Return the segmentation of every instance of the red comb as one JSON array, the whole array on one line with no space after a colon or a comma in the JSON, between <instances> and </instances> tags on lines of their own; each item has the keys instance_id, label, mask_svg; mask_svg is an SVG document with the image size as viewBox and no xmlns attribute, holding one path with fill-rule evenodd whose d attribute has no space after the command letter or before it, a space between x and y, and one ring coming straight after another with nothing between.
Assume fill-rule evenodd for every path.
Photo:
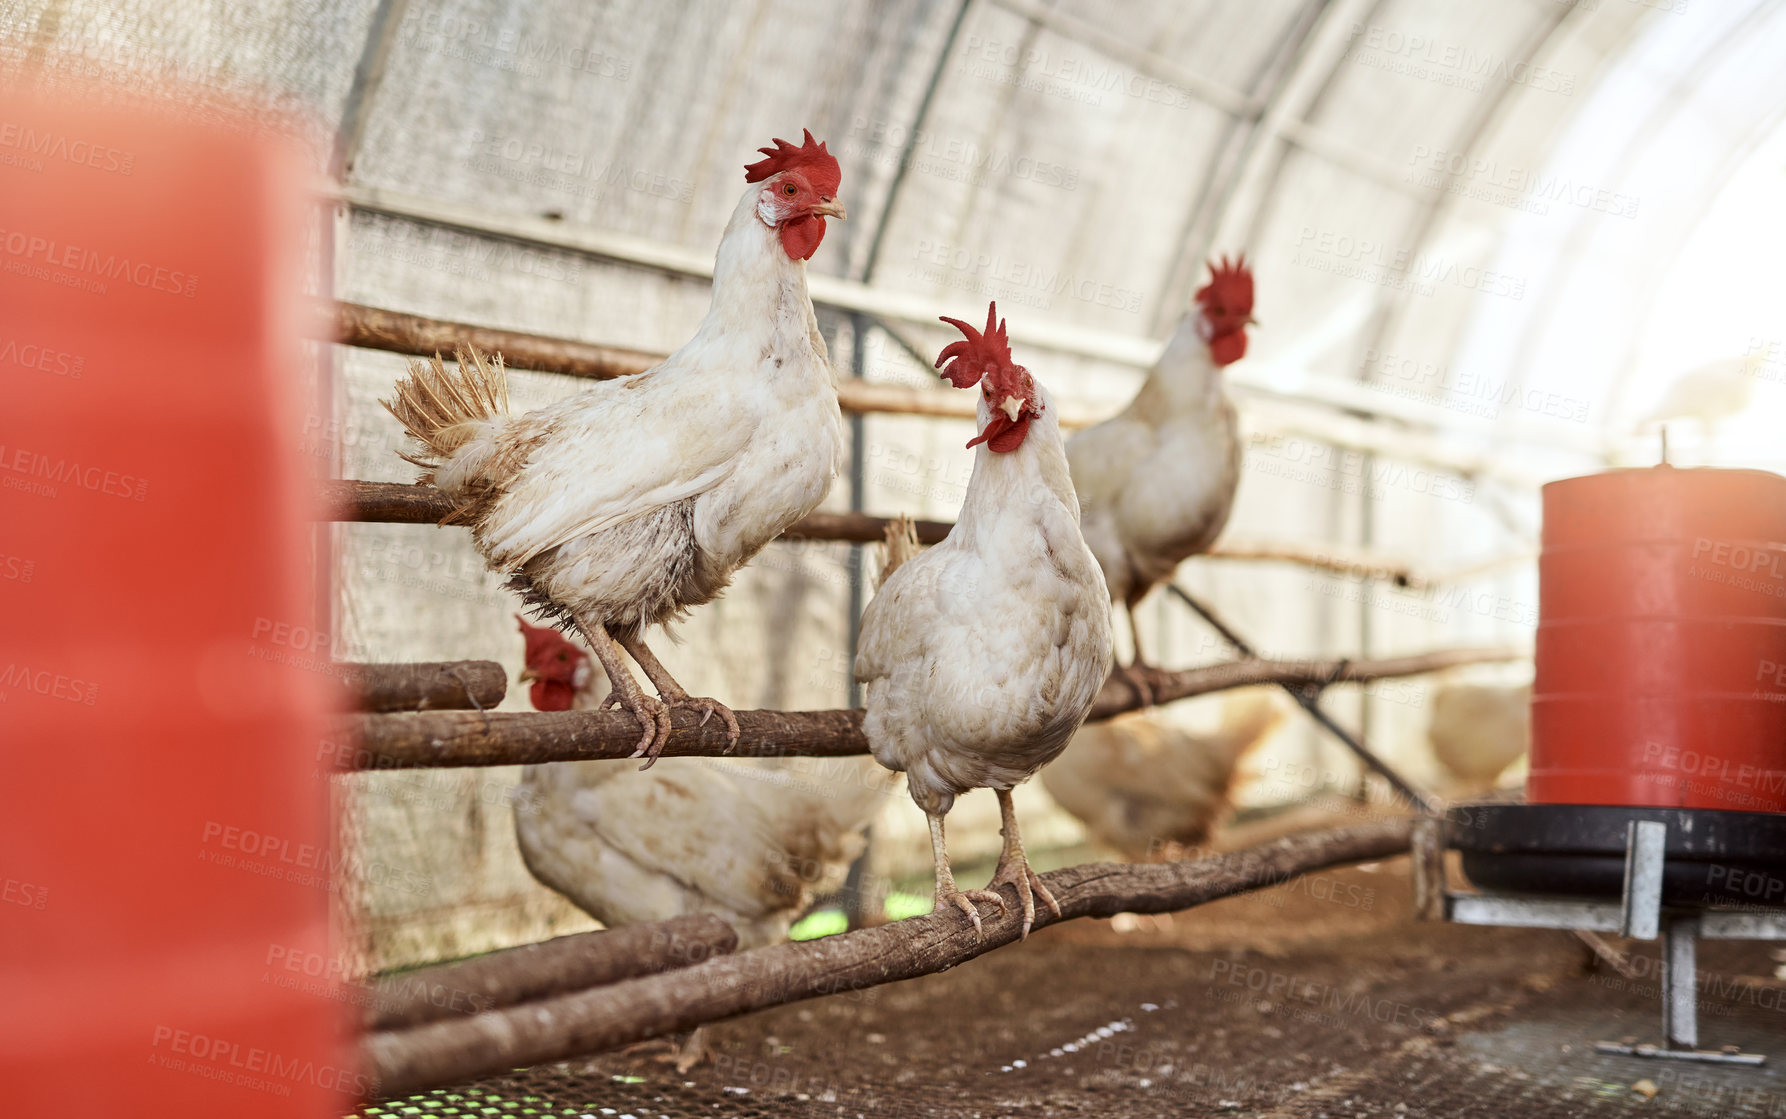
<instances>
[{"instance_id":1,"label":"red comb","mask_svg":"<svg viewBox=\"0 0 1786 1119\"><path fill-rule=\"evenodd\" d=\"M1225 255L1218 261L1210 261L1211 280L1196 292L1195 299L1207 309L1220 309L1231 314L1247 315L1251 313L1254 297L1254 280L1242 253L1232 264Z\"/></svg>"},{"instance_id":2,"label":"red comb","mask_svg":"<svg viewBox=\"0 0 1786 1119\"><path fill-rule=\"evenodd\" d=\"M838 163L828 152L824 143L816 141L809 129L803 129L804 143L797 147L777 137L773 142L775 146L757 149L767 158L745 167L747 182L755 183L787 170L800 170L822 197L834 197L841 183L841 171Z\"/></svg>"},{"instance_id":3,"label":"red comb","mask_svg":"<svg viewBox=\"0 0 1786 1119\"><path fill-rule=\"evenodd\" d=\"M943 349L936 360L936 366L942 367L946 360L950 363L941 375L959 389L973 387L987 370L987 366L1006 367L1014 364L1008 341L1005 323L997 321L995 300L989 304L988 319L984 331L978 331L964 321L944 316L940 320L954 326L962 332L966 339L951 343Z\"/></svg>"}]
</instances>

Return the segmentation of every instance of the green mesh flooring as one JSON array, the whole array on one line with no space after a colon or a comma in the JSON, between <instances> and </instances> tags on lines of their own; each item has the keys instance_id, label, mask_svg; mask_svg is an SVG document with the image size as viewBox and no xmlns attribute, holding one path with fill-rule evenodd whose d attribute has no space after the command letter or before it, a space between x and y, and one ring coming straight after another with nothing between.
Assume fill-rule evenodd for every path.
<instances>
[{"instance_id":1,"label":"green mesh flooring","mask_svg":"<svg viewBox=\"0 0 1786 1119\"><path fill-rule=\"evenodd\" d=\"M896 1090L849 1090L817 1094L723 1089L686 1082L672 1072L650 1077L599 1074L584 1066L556 1064L423 1093L400 1100L365 1105L348 1119L423 1119L446 1116L474 1119L531 1116L578 1119L771 1119L778 1117L860 1116L864 1119L906 1119L957 1114L958 1090L938 1085L904 1086Z\"/></svg>"}]
</instances>

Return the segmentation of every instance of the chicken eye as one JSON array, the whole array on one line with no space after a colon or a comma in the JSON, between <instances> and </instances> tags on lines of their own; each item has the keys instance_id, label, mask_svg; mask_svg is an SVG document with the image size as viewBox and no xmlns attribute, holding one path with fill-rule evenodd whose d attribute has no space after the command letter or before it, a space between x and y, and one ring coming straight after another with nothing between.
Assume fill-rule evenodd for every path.
<instances>
[{"instance_id":1,"label":"chicken eye","mask_svg":"<svg viewBox=\"0 0 1786 1119\"><path fill-rule=\"evenodd\" d=\"M797 187L791 183L784 186L784 193L790 196L797 194Z\"/></svg>"}]
</instances>

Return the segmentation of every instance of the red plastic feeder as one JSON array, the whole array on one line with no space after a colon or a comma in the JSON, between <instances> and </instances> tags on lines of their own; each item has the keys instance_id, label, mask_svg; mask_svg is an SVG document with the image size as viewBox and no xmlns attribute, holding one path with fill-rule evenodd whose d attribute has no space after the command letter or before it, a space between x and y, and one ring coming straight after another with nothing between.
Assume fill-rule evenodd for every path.
<instances>
[{"instance_id":1,"label":"red plastic feeder","mask_svg":"<svg viewBox=\"0 0 1786 1119\"><path fill-rule=\"evenodd\" d=\"M314 622L308 555L311 484L299 457L298 284L310 163L282 143L237 125L119 105L120 96L56 100L0 88L1 126L36 158L0 166L0 841L0 1073L5 1115L254 1116L258 1119L323 1119L347 1113L371 1087L347 1048L348 1013L329 936L330 890L339 867L327 808L329 755L318 756L334 695L326 655L281 637Z\"/></svg>"},{"instance_id":2,"label":"red plastic feeder","mask_svg":"<svg viewBox=\"0 0 1786 1119\"><path fill-rule=\"evenodd\" d=\"M1528 801L1534 804L1583 804L1786 813L1786 478L1762 471L1661 467L1616 471L1555 482L1543 487L1543 535Z\"/></svg>"}]
</instances>

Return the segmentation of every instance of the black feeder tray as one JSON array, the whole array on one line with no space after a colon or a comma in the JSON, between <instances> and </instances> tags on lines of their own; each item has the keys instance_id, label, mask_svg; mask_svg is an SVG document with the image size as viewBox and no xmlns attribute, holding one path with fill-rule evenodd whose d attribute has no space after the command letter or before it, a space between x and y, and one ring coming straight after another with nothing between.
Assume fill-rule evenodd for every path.
<instances>
[{"instance_id":1,"label":"black feeder tray","mask_svg":"<svg viewBox=\"0 0 1786 1119\"><path fill-rule=\"evenodd\" d=\"M1766 1058L1728 1046L1713 1051L1698 1048L1695 948L1699 939L1786 940L1786 814L1667 808L1491 802L1453 805L1443 817L1427 817L1416 824L1413 857L1416 904L1420 917L1469 924L1571 929L1606 954L1595 933L1613 933L1633 939L1662 939L1663 1045L1598 1041L1599 1052L1760 1066ZM1448 848L1460 852L1463 872L1476 892L1452 894L1445 888L1444 855Z\"/></svg>"},{"instance_id":2,"label":"black feeder tray","mask_svg":"<svg viewBox=\"0 0 1786 1119\"><path fill-rule=\"evenodd\" d=\"M1466 804L1452 807L1446 815L1449 846L1460 852L1464 874L1474 886L1486 891L1617 899L1623 894L1629 833L1633 822L1650 821L1666 826L1661 904L1688 908L1786 906L1786 815L1712 810L1552 804Z\"/></svg>"}]
</instances>

